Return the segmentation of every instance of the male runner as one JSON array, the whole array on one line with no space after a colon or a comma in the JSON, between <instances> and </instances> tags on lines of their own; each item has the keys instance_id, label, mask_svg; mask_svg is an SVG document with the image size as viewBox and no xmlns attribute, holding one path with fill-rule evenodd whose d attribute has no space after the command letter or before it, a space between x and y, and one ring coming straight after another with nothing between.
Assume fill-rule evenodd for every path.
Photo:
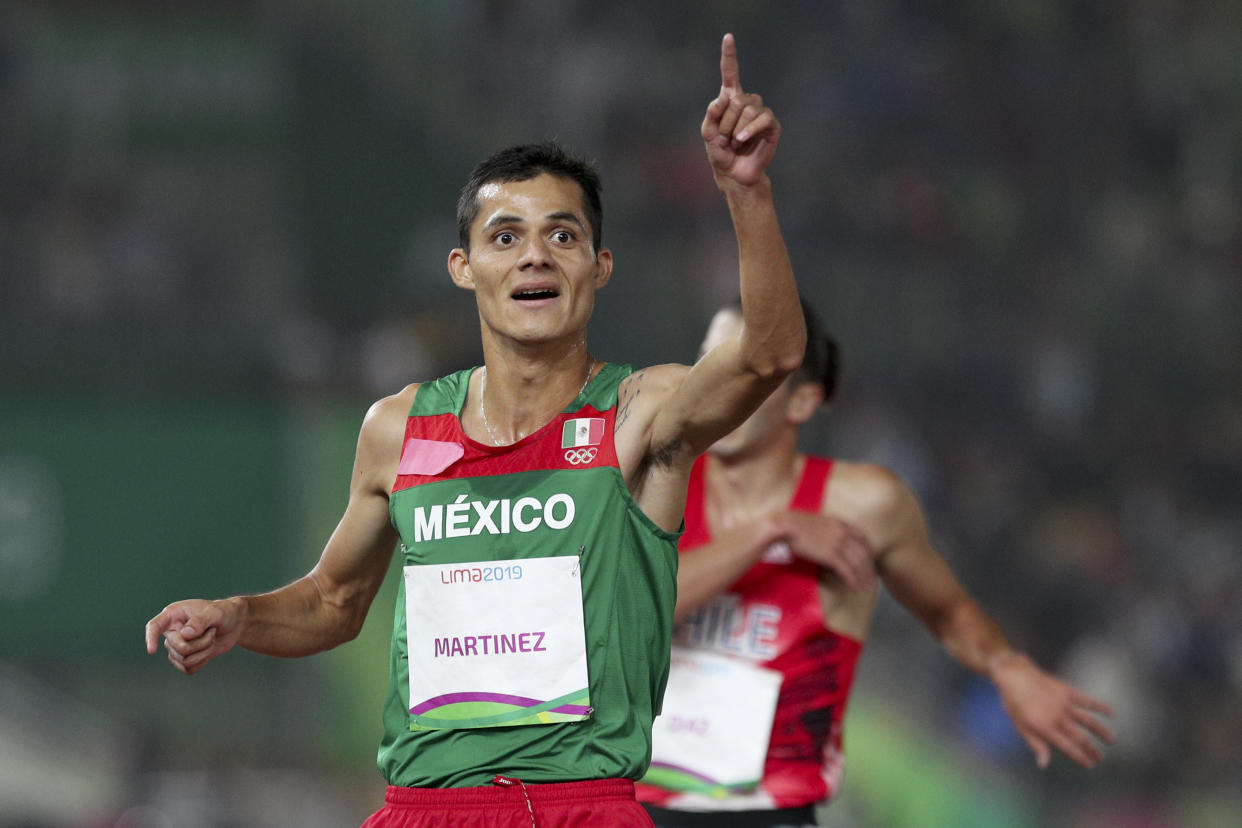
<instances>
[{"instance_id":1,"label":"male runner","mask_svg":"<svg viewBox=\"0 0 1242 828\"><path fill-rule=\"evenodd\" d=\"M446 262L454 283L476 294L485 365L403 390L372 405L362 425L345 513L309 575L267 594L172 603L147 624L146 644L153 654L161 636L174 667L191 675L235 645L273 656L306 656L352 639L360 629L398 542L405 565L395 626L379 765L389 783L385 806L365 823L370 826L650 825L632 790L648 763L651 728L667 675L675 587L676 547L689 471L696 456L745 419L800 362L805 338L794 279L765 173L780 136L779 122L757 94L742 92L733 36L722 41L720 93L708 106L701 130L713 176L728 205L737 237L744 322L692 367L668 364L633 373L628 366L600 363L587 352L586 329L597 292L612 276L613 254L602 246L598 175L551 143L505 149L475 167L458 204L459 245Z\"/></svg>"},{"instance_id":2,"label":"male runner","mask_svg":"<svg viewBox=\"0 0 1242 828\"><path fill-rule=\"evenodd\" d=\"M931 546L920 503L902 481L883 467L808 456L797 451L799 429L833 394L837 381L837 348L805 307L808 346L802 366L740 427L719 441L694 465L688 494L678 578L674 664L658 736L664 736L665 719L673 722L665 747L657 737L656 754L638 793L661 828L684 826L798 826L815 824L814 806L835 794L843 769L842 722L854 672L876 606L879 579L961 665L992 678L1010 717L1042 767L1048 766L1052 747L1088 769L1103 757L1099 741L1112 742L1112 734L1097 714L1111 714L1111 708L1045 672L1026 655L1016 652ZM714 318L702 346L708 351L736 336L744 323L737 308L723 308ZM756 718L772 724L746 745L720 743ZM718 712L722 699L738 708Z\"/></svg>"}]
</instances>

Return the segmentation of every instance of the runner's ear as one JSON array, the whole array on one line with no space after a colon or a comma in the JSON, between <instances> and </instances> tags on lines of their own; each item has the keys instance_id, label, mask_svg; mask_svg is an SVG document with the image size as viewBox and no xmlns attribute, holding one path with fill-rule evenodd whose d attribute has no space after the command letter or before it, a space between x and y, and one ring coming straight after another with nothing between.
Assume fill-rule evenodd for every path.
<instances>
[{"instance_id":1,"label":"runner's ear","mask_svg":"<svg viewBox=\"0 0 1242 828\"><path fill-rule=\"evenodd\" d=\"M454 284L463 289L474 290L473 276L470 270L468 254L461 248L455 248L449 254L447 261L447 267Z\"/></svg>"},{"instance_id":2,"label":"runner's ear","mask_svg":"<svg viewBox=\"0 0 1242 828\"><path fill-rule=\"evenodd\" d=\"M794 423L800 425L808 421L824 402L824 392L820 383L803 381L796 384L787 404L787 416Z\"/></svg>"},{"instance_id":3,"label":"runner's ear","mask_svg":"<svg viewBox=\"0 0 1242 828\"><path fill-rule=\"evenodd\" d=\"M609 280L611 276L613 265L613 260L611 252L608 248L602 248L596 258L596 266L595 287L597 290L603 287Z\"/></svg>"}]
</instances>

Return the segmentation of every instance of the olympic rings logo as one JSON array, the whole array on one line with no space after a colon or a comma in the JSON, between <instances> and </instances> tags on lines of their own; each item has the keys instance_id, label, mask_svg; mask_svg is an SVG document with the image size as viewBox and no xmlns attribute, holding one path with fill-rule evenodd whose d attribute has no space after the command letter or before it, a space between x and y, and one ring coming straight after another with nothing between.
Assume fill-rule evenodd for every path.
<instances>
[{"instance_id":1,"label":"olympic rings logo","mask_svg":"<svg viewBox=\"0 0 1242 828\"><path fill-rule=\"evenodd\" d=\"M594 447L588 447L568 450L564 454L565 460L574 465L585 464L592 462L597 457L598 449Z\"/></svg>"}]
</instances>

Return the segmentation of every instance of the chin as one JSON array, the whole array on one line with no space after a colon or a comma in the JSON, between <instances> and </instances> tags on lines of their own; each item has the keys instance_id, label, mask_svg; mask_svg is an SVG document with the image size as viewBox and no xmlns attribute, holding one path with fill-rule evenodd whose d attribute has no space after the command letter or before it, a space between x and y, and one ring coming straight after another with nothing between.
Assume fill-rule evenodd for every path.
<instances>
[{"instance_id":1,"label":"chin","mask_svg":"<svg viewBox=\"0 0 1242 828\"><path fill-rule=\"evenodd\" d=\"M718 440L709 447L706 453L718 458L726 460L739 455L745 448L744 442L737 438L731 434Z\"/></svg>"},{"instance_id":2,"label":"chin","mask_svg":"<svg viewBox=\"0 0 1242 828\"><path fill-rule=\"evenodd\" d=\"M525 344L536 344L557 341L579 329L567 320L559 318L539 318L523 320L513 326L512 338Z\"/></svg>"},{"instance_id":3,"label":"chin","mask_svg":"<svg viewBox=\"0 0 1242 828\"><path fill-rule=\"evenodd\" d=\"M527 344L537 344L555 340L564 333L557 327L549 324L523 324L515 326L512 336L514 340Z\"/></svg>"}]
</instances>

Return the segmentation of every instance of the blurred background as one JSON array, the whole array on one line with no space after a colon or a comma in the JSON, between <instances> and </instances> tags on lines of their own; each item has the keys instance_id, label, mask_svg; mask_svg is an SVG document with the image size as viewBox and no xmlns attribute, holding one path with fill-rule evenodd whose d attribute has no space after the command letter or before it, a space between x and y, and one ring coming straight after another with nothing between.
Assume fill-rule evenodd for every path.
<instances>
[{"instance_id":1,"label":"blurred background","mask_svg":"<svg viewBox=\"0 0 1242 828\"><path fill-rule=\"evenodd\" d=\"M807 449L890 465L920 493L941 552L1018 647L1117 708L1118 743L1091 773L1059 757L1042 773L1007 722L988 683L963 671L890 599L882 603L846 723L848 766L842 795L824 813L832 826L1055 826L1148 828L1242 825L1242 6L1230 0L868 2L584 0L219 0L213 3L65 1L0 6L0 826L162 828L357 825L383 798L374 763L395 584L391 577L358 641L314 658L283 662L238 651L188 680L142 647L142 624L172 599L268 590L310 568L344 506L357 428L375 397L481 360L473 300L446 277L457 191L475 162L503 144L554 137L599 163L604 177L605 237L618 263L591 325L595 355L636 364L692 360L711 311L735 292L735 245L697 136L703 109L717 90L720 34L737 33L744 87L763 93L785 128L771 175L801 286L843 344L846 374L838 404L806 431Z\"/></svg>"}]
</instances>

